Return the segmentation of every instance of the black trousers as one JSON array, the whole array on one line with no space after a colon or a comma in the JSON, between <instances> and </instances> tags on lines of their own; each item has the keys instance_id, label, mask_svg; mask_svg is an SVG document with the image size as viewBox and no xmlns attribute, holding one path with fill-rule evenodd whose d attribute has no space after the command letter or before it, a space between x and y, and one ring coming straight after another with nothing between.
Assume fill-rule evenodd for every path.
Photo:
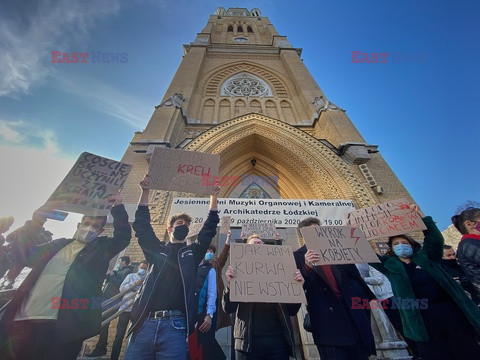
<instances>
[{"instance_id":1,"label":"black trousers","mask_svg":"<svg viewBox=\"0 0 480 360\"><path fill-rule=\"evenodd\" d=\"M110 360L118 360L119 356L122 346L123 341L131 316L131 312L124 312L119 315L116 331L115 339L113 345Z\"/></svg>"},{"instance_id":2,"label":"black trousers","mask_svg":"<svg viewBox=\"0 0 480 360\"><path fill-rule=\"evenodd\" d=\"M245 352L236 350L236 360L289 360L289 346L287 341L283 335L273 336L258 336L252 335L252 352Z\"/></svg>"},{"instance_id":3,"label":"black trousers","mask_svg":"<svg viewBox=\"0 0 480 360\"><path fill-rule=\"evenodd\" d=\"M27 321L14 321L11 339L13 346L13 351L17 360L37 360L41 359L56 360L76 360L83 343L83 339L80 339L65 343L59 343L53 336L55 325L55 321L48 321L42 322L26 320ZM74 331L74 325L71 330Z\"/></svg>"}]
</instances>

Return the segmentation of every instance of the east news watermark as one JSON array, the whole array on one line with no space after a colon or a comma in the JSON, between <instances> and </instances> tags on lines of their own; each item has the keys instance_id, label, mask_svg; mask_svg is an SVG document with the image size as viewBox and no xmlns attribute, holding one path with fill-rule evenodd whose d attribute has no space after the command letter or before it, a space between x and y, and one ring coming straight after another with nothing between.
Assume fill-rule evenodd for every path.
<instances>
[{"instance_id":1,"label":"east news watermark","mask_svg":"<svg viewBox=\"0 0 480 360\"><path fill-rule=\"evenodd\" d=\"M128 63L128 52L103 52L99 51L85 52L74 52L70 53L58 51L51 51L51 63L100 63L104 64L107 63L111 64L122 63Z\"/></svg>"},{"instance_id":2,"label":"east news watermark","mask_svg":"<svg viewBox=\"0 0 480 360\"><path fill-rule=\"evenodd\" d=\"M351 51L351 62L354 63L428 63L428 54L426 53L395 52L375 52L371 53L359 51Z\"/></svg>"}]
</instances>

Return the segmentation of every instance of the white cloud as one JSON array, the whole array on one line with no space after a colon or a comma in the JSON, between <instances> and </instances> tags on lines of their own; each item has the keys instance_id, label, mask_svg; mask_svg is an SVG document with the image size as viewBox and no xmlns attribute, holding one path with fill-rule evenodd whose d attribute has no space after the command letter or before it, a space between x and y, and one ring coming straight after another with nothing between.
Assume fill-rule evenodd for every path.
<instances>
[{"instance_id":1,"label":"white cloud","mask_svg":"<svg viewBox=\"0 0 480 360\"><path fill-rule=\"evenodd\" d=\"M150 117L153 111L152 105L148 103L143 99L119 91L115 88L109 85L102 83L95 79L84 76L75 76L71 74L63 74L60 76L55 76L55 85L62 91L69 92L75 95L76 97L86 99L85 104L94 109L119 119L125 122L135 129L143 128Z\"/></svg>"},{"instance_id":2,"label":"white cloud","mask_svg":"<svg viewBox=\"0 0 480 360\"><path fill-rule=\"evenodd\" d=\"M64 155L56 142L54 133L50 130L36 131L24 126L26 143L20 145L15 143L0 145L0 167L2 171L0 182L0 217L11 215L16 219L10 231L22 225L26 220L30 219L33 212L44 203L63 179L75 162L77 158L69 158ZM75 229L75 225L81 216L71 213L64 222L52 221L47 222L46 228L54 233L55 237L71 236ZM38 146L33 146L29 141L34 134L42 140ZM9 125L14 124L3 121L0 125L9 129Z\"/></svg>"},{"instance_id":3,"label":"white cloud","mask_svg":"<svg viewBox=\"0 0 480 360\"><path fill-rule=\"evenodd\" d=\"M0 121L0 138L3 138L4 141L11 143L20 143L25 140L25 136L22 135L16 128L22 125L22 121L16 121L12 122Z\"/></svg>"},{"instance_id":4,"label":"white cloud","mask_svg":"<svg viewBox=\"0 0 480 360\"><path fill-rule=\"evenodd\" d=\"M13 10L9 11L8 6L4 3L4 8L0 13L4 15L0 19L0 70L0 96L18 97L18 95L27 93L33 85L40 83L55 69L48 66L52 50L60 49L64 50L68 48L69 39L78 40L85 36L98 20L116 13L119 9L119 0L107 0L98 2L93 0L74 1L48 0L40 0L33 6L23 6L23 12L20 6L10 5Z\"/></svg>"}]
</instances>

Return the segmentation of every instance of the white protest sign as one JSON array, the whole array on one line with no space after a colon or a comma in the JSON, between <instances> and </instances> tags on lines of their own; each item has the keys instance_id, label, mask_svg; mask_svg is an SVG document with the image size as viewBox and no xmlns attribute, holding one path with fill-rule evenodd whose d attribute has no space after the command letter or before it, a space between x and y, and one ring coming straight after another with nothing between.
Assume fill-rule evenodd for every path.
<instances>
[{"instance_id":1,"label":"white protest sign","mask_svg":"<svg viewBox=\"0 0 480 360\"><path fill-rule=\"evenodd\" d=\"M259 235L261 239L275 239L276 235L276 229L274 224L268 223L254 223L252 224L242 224L242 234L244 234L244 236L248 238L250 235L255 234Z\"/></svg>"},{"instance_id":2,"label":"white protest sign","mask_svg":"<svg viewBox=\"0 0 480 360\"><path fill-rule=\"evenodd\" d=\"M83 152L72 168L44 205L57 209L94 216L100 216L107 215L113 204L107 201L107 197L112 194L116 194L124 184L132 167L133 166L86 152Z\"/></svg>"},{"instance_id":3,"label":"white protest sign","mask_svg":"<svg viewBox=\"0 0 480 360\"><path fill-rule=\"evenodd\" d=\"M407 199L401 199L395 200L354 211L347 215L346 220L347 225L359 227L364 233L367 239L373 239L398 235L420 230L425 230L426 227L417 211L411 210Z\"/></svg>"},{"instance_id":4,"label":"white protest sign","mask_svg":"<svg viewBox=\"0 0 480 360\"><path fill-rule=\"evenodd\" d=\"M277 227L297 227L299 222L308 217L315 217L320 219L322 225L344 225L346 215L355 209L353 202L349 200L285 199L252 199L230 198L220 198L218 201L219 216L231 216L231 227L239 227L243 224L268 223L274 224ZM205 219L207 210L210 202L208 198L173 198L169 217L176 213L185 211L196 220Z\"/></svg>"},{"instance_id":5,"label":"white protest sign","mask_svg":"<svg viewBox=\"0 0 480 360\"><path fill-rule=\"evenodd\" d=\"M296 267L292 249L290 246L247 244L233 243L230 248L230 265L235 269L235 276L232 280L230 286L230 300L242 302L293 303L305 303L306 300L302 285L294 280Z\"/></svg>"},{"instance_id":6,"label":"white protest sign","mask_svg":"<svg viewBox=\"0 0 480 360\"><path fill-rule=\"evenodd\" d=\"M189 231L187 237L188 238L194 237L194 236L198 235L201 230L202 229L204 224L203 225L203 221L202 223L195 223L190 225L189 227Z\"/></svg>"},{"instance_id":7,"label":"white protest sign","mask_svg":"<svg viewBox=\"0 0 480 360\"><path fill-rule=\"evenodd\" d=\"M228 234L229 229L230 231L231 217L229 216L225 216L220 219L220 234Z\"/></svg>"},{"instance_id":8,"label":"white protest sign","mask_svg":"<svg viewBox=\"0 0 480 360\"><path fill-rule=\"evenodd\" d=\"M202 175L218 176L220 157L218 154L209 154L205 153L160 147L156 147L153 152L150 160L148 173L150 176L150 188L152 189L181 191L202 194L214 194L213 187L202 184Z\"/></svg>"},{"instance_id":9,"label":"white protest sign","mask_svg":"<svg viewBox=\"0 0 480 360\"><path fill-rule=\"evenodd\" d=\"M359 228L344 226L339 227L323 226L308 226L300 229L308 250L317 250L320 254L319 265L364 263L373 262L379 262L379 259L366 239L364 234Z\"/></svg>"}]
</instances>

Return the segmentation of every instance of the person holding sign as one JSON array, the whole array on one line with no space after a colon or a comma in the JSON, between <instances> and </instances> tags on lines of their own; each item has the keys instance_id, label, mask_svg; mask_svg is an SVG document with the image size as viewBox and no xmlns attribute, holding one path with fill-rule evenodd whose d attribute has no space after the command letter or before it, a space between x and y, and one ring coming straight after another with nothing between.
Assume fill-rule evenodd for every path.
<instances>
[{"instance_id":1,"label":"person holding sign","mask_svg":"<svg viewBox=\"0 0 480 360\"><path fill-rule=\"evenodd\" d=\"M408 235L396 235L389 238L388 243L391 250L384 256L380 257L381 263L371 263L370 265L376 268L387 276L391 283L397 306L400 312L405 336L416 342L419 355L425 360L461 360L480 359L480 348L476 337L480 331L480 311L473 302L469 299L459 283L450 276L441 265L444 241L441 233L430 216L424 217L419 211L417 206L412 204L411 209L420 213L427 228L424 232L425 238L422 246Z\"/></svg>"},{"instance_id":2,"label":"person holding sign","mask_svg":"<svg viewBox=\"0 0 480 360\"><path fill-rule=\"evenodd\" d=\"M31 221L26 224L18 235L18 240L22 253L23 266L32 266L31 271L22 283L5 309L0 324L0 356L1 360L20 359L38 359L63 360L76 359L84 340L98 334L101 328L102 308L95 300L101 298L103 280L111 259L129 245L131 234L131 229L121 196L117 194L108 198L113 205L111 212L113 219L113 237L99 236L103 231L107 220L107 216L83 216L72 239L58 239L40 246L33 245L47 218L39 211L35 212Z\"/></svg>"},{"instance_id":3,"label":"person holding sign","mask_svg":"<svg viewBox=\"0 0 480 360\"><path fill-rule=\"evenodd\" d=\"M230 285L231 281L235 276L235 271L233 267L229 266L226 273L227 287L224 291L222 304L226 313L236 313L235 319L234 330L236 360L288 360L290 355L295 357L294 342L293 332L290 317L296 315L300 307L300 304L292 304L237 302L230 301ZM257 235L253 234L249 238L248 244L263 244L263 241ZM302 287L304 280L298 268L295 273L294 278Z\"/></svg>"},{"instance_id":4,"label":"person holding sign","mask_svg":"<svg viewBox=\"0 0 480 360\"><path fill-rule=\"evenodd\" d=\"M354 264L329 265L318 265L320 258L320 252L309 249L304 245L294 253L297 266L301 270L305 280L304 287L306 291L307 307L310 318L312 334L322 360L367 360L370 354L375 354L375 345L370 323L370 310L352 306L352 298L358 298L372 300L375 296L362 279L357 268ZM307 218L299 223L298 228L310 226L321 226L318 218Z\"/></svg>"},{"instance_id":5,"label":"person holding sign","mask_svg":"<svg viewBox=\"0 0 480 360\"><path fill-rule=\"evenodd\" d=\"M219 221L217 206L217 195L220 189L215 187L215 195L211 195L209 214L197 238L198 242L188 245L184 242L188 234L191 217L185 213L176 214L170 219L168 228L169 240L166 244L158 239L150 223L150 214L148 206L150 178L147 174L140 184L142 191L133 226L140 245L148 262L152 265L152 269L144 284L132 310L132 326L129 331L129 336L124 359L128 360L159 359L163 358L185 360L187 353L187 346L186 337L194 331L197 318L197 305L195 301L195 283L198 265L204 257L208 247L216 233L216 228Z\"/></svg>"}]
</instances>

